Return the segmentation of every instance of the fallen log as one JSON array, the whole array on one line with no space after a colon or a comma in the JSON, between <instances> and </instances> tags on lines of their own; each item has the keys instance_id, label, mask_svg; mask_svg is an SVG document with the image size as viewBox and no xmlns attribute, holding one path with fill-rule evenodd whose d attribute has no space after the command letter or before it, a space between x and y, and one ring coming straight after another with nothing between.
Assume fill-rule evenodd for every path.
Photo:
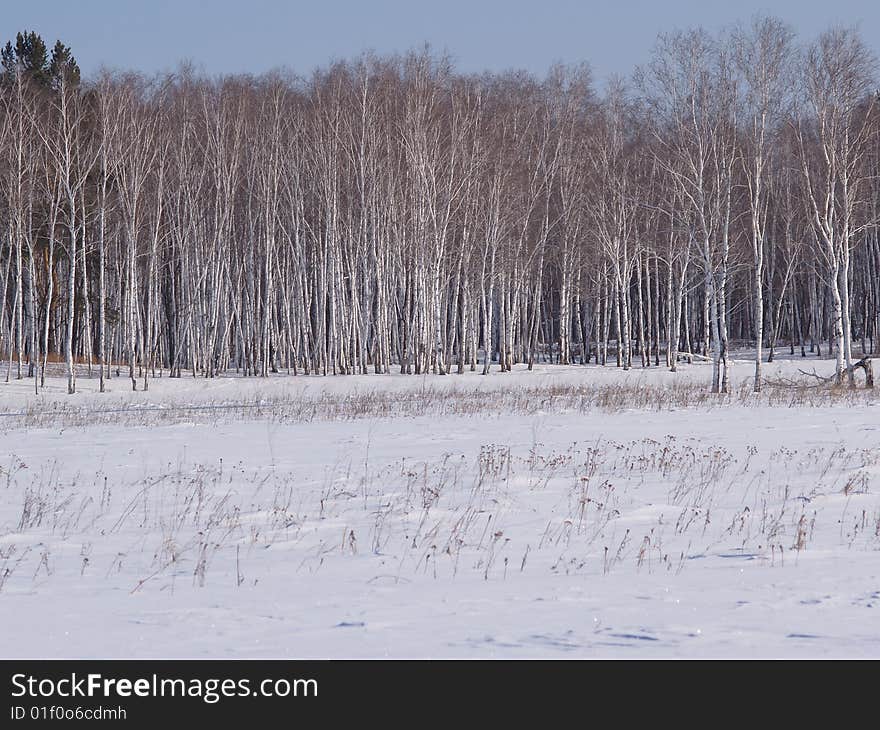
<instances>
[{"instance_id":1,"label":"fallen log","mask_svg":"<svg viewBox=\"0 0 880 730\"><path fill-rule=\"evenodd\" d=\"M840 374L841 380L844 375L848 376L851 383L854 383L854 374L857 369L862 369L865 374L865 388L874 388L873 368L871 358L865 356L858 361L843 369ZM803 370L799 370L802 374L815 379L823 383L830 383L836 381L838 377L837 373L831 376L820 376L813 369L813 372L807 372Z\"/></svg>"}]
</instances>

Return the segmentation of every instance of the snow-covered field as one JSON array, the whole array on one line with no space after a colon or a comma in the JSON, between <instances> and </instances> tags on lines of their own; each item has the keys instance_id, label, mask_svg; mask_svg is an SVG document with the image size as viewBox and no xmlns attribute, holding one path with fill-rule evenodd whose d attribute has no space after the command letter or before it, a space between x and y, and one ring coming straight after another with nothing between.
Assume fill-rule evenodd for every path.
<instances>
[{"instance_id":1,"label":"snow-covered field","mask_svg":"<svg viewBox=\"0 0 880 730\"><path fill-rule=\"evenodd\" d=\"M706 396L707 364L682 365L680 371L552 366L492 375L299 377L152 380L149 392L130 393L127 379L112 379L104 396L96 393L98 381L81 375L73 397L59 376L36 398L29 380L0 384L0 657L671 657L880 656L880 409L869 391L830 396L821 389L777 388L757 399L746 396L753 365L743 360L734 366L734 397ZM831 362L799 359L766 366L768 378L794 377L800 367L830 373Z\"/></svg>"}]
</instances>

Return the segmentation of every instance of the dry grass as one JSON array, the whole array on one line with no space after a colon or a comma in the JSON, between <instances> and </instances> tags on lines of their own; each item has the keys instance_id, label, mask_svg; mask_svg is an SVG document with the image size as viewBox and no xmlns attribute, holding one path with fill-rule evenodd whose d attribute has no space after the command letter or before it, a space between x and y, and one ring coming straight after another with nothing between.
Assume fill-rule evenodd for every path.
<instances>
[{"instance_id":1,"label":"dry grass","mask_svg":"<svg viewBox=\"0 0 880 730\"><path fill-rule=\"evenodd\" d=\"M271 576L269 568L277 549L296 573L312 574L354 560L363 579L405 582L420 576L451 580L466 573L485 581L505 580L522 573L607 575L621 570L678 574L712 550L724 558L758 559L773 567L813 547L817 526L823 528L823 547L844 545L849 550L875 551L880 543L880 511L862 476L878 464L874 451L836 446L799 450L780 448L755 459L756 446L743 455L707 441L667 437L549 447L538 442L519 454L506 444L485 444L470 454L449 454L426 461L403 459L386 465L337 461L320 480L297 469L255 469L240 465L171 463L121 483L110 481L102 470L66 475L55 461L28 470L15 456L0 471L0 490L19 505L12 531L0 545L0 591L13 580L19 590L31 590L61 570L69 577L101 581L123 575L127 591L173 589L176 582L199 589L216 581L245 588ZM640 512L648 497L662 512Z\"/></svg>"},{"instance_id":2,"label":"dry grass","mask_svg":"<svg viewBox=\"0 0 880 730\"><path fill-rule=\"evenodd\" d=\"M703 383L679 383L656 385L607 384L603 385L555 384L496 390L472 390L438 387L399 391L355 390L343 394L322 392L318 394L301 393L272 398L256 395L242 401L213 401L186 403L102 405L98 399L87 404L45 403L35 402L20 410L0 413L0 431L34 427L70 427L101 424L113 424L137 426L182 423L211 423L237 421L306 422L412 417L531 415L545 413L576 413L637 411L706 410L727 407L769 406L782 408L823 407L834 405L856 406L876 403L874 390L829 386L817 387L813 381L805 379L794 384L767 384L761 393L753 393L749 381L729 395L712 394Z\"/></svg>"}]
</instances>

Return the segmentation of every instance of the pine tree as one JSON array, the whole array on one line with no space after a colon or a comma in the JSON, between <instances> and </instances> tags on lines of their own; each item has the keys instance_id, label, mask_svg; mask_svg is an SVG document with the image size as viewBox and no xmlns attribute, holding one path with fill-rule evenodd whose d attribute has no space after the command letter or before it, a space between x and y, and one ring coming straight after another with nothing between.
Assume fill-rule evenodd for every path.
<instances>
[{"instance_id":1,"label":"pine tree","mask_svg":"<svg viewBox=\"0 0 880 730\"><path fill-rule=\"evenodd\" d=\"M40 85L46 86L49 82L47 48L41 37L33 31L26 31L17 33L15 44L8 42L2 51L2 65L7 74L12 74L18 67L22 70L34 81Z\"/></svg>"},{"instance_id":2,"label":"pine tree","mask_svg":"<svg viewBox=\"0 0 880 730\"><path fill-rule=\"evenodd\" d=\"M0 61L7 77L19 70L23 71L28 78L39 86L57 90L60 86L63 77L69 85L76 86L80 83L80 70L69 46L64 45L60 40L56 41L50 57L45 43L39 35L31 30L17 33L15 44L8 42L0 52Z\"/></svg>"},{"instance_id":3,"label":"pine tree","mask_svg":"<svg viewBox=\"0 0 880 730\"><path fill-rule=\"evenodd\" d=\"M79 84L80 78L80 70L69 46L65 46L59 39L53 49L50 62L48 68L48 73L51 87L57 90L60 86L63 78L68 84L75 87Z\"/></svg>"}]
</instances>

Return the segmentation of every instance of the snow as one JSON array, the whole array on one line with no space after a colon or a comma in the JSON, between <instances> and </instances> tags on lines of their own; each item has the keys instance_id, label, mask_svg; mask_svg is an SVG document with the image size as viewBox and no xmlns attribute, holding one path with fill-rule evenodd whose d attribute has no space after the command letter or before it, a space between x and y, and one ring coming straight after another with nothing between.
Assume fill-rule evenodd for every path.
<instances>
[{"instance_id":1,"label":"snow","mask_svg":"<svg viewBox=\"0 0 880 730\"><path fill-rule=\"evenodd\" d=\"M148 392L131 392L129 380L112 378L104 395L83 372L73 397L59 375L36 397L29 380L0 383L0 413L0 434L0 655L6 657L880 657L880 505L877 401L870 395L813 403L742 399L658 408L639 403L635 393L685 384L699 391L709 378L709 365L694 363L679 370L541 365L532 372L451 375L153 379ZM581 403L564 388L628 388L618 409ZM829 373L832 361L796 358L765 365L766 377L793 377L800 368ZM743 359L734 364L734 387L749 382L753 366Z\"/></svg>"}]
</instances>

